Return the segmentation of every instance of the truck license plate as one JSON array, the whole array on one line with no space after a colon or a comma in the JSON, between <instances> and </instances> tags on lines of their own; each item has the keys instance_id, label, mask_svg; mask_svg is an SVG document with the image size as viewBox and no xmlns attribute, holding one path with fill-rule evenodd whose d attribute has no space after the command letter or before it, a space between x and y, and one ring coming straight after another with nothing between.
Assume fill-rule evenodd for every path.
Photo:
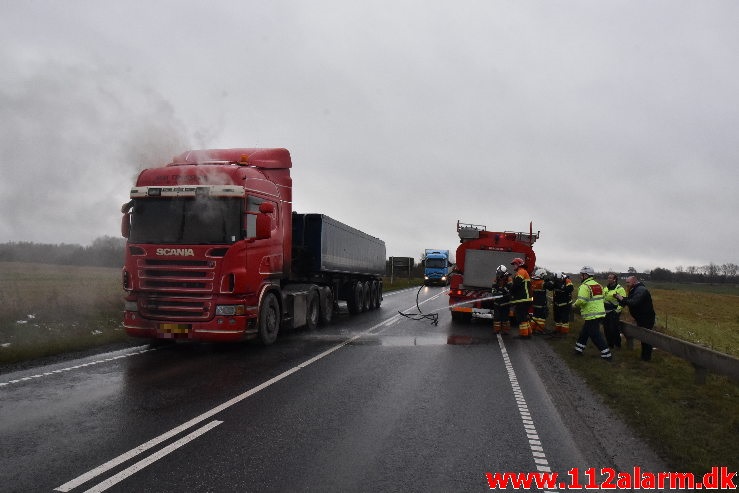
<instances>
[{"instance_id":1,"label":"truck license plate","mask_svg":"<svg viewBox=\"0 0 739 493\"><path fill-rule=\"evenodd\" d=\"M160 330L165 333L170 333L174 334L179 333L188 333L191 327L189 324L174 324L164 323L160 325Z\"/></svg>"}]
</instances>

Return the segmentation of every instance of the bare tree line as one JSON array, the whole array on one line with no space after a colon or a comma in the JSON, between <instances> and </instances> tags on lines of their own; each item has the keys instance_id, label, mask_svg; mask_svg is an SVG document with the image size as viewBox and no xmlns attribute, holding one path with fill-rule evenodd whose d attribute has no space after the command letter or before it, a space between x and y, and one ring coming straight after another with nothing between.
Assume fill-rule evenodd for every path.
<instances>
[{"instance_id":1,"label":"bare tree line","mask_svg":"<svg viewBox=\"0 0 739 493\"><path fill-rule=\"evenodd\" d=\"M664 268L658 267L652 270L649 274L650 280L661 281L686 282L730 282L734 283L739 281L737 274L739 271L739 265L732 263L716 264L712 262L707 265L701 266L676 267L674 271Z\"/></svg>"}]
</instances>

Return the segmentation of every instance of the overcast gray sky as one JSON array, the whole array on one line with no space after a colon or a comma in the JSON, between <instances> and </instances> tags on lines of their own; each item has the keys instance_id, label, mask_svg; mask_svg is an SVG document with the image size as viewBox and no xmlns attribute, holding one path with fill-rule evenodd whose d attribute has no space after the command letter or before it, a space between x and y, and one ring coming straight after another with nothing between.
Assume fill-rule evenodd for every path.
<instances>
[{"instance_id":1,"label":"overcast gray sky","mask_svg":"<svg viewBox=\"0 0 739 493\"><path fill-rule=\"evenodd\" d=\"M324 213L386 241L388 256L419 257L425 248L457 248L456 220L485 225L492 230L542 231L536 250L540 266L570 271L588 263L599 270L739 263L738 195L739 115L739 1L479 1L395 0L354 2L343 0L198 1L80 0L0 1L0 240L88 244L99 235L119 236L120 210L138 169L162 164L184 149L228 147L286 147L293 158L294 210Z\"/></svg>"}]
</instances>

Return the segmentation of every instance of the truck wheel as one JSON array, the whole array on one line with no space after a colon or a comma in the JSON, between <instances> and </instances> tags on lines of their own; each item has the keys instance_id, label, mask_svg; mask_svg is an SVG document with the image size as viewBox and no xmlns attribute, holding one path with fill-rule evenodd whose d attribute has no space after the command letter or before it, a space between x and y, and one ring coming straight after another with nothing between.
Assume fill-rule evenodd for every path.
<instances>
[{"instance_id":1,"label":"truck wheel","mask_svg":"<svg viewBox=\"0 0 739 493\"><path fill-rule=\"evenodd\" d=\"M350 314L356 314L360 313L361 309L362 299L361 295L362 291L361 287L361 283L356 281L352 281L348 284L347 295L347 308Z\"/></svg>"},{"instance_id":2,"label":"truck wheel","mask_svg":"<svg viewBox=\"0 0 739 493\"><path fill-rule=\"evenodd\" d=\"M370 282L363 282L362 285L362 311L368 311L371 307L371 286Z\"/></svg>"},{"instance_id":3,"label":"truck wheel","mask_svg":"<svg viewBox=\"0 0 739 493\"><path fill-rule=\"evenodd\" d=\"M320 305L320 301L319 296L317 291L310 291L307 298L306 321L306 328L311 331L316 330L318 326L319 319Z\"/></svg>"},{"instance_id":4,"label":"truck wheel","mask_svg":"<svg viewBox=\"0 0 739 493\"><path fill-rule=\"evenodd\" d=\"M275 342L279 331L281 317L280 312L279 305L273 293L269 293L264 296L259 314L259 327L258 331L260 340L264 346L269 345Z\"/></svg>"},{"instance_id":5,"label":"truck wheel","mask_svg":"<svg viewBox=\"0 0 739 493\"><path fill-rule=\"evenodd\" d=\"M378 308L378 286L376 281L370 281L370 301L369 308L374 309Z\"/></svg>"},{"instance_id":6,"label":"truck wheel","mask_svg":"<svg viewBox=\"0 0 739 493\"><path fill-rule=\"evenodd\" d=\"M333 318L334 305L333 292L327 289L325 291L325 296L320 297L320 312L319 317L321 325L326 325L330 324Z\"/></svg>"}]
</instances>

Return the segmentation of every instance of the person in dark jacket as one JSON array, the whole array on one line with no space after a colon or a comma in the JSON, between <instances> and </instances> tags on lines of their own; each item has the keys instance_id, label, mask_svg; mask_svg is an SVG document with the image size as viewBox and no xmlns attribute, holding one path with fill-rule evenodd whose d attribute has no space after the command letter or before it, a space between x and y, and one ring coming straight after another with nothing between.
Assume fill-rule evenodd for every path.
<instances>
[{"instance_id":1,"label":"person in dark jacket","mask_svg":"<svg viewBox=\"0 0 739 493\"><path fill-rule=\"evenodd\" d=\"M638 278L634 276L627 277L628 292L628 296L615 295L621 306L628 306L630 313L635 320L638 326L649 330L653 330L656 317L650 292ZM641 343L641 359L648 362L651 358L652 346L643 342Z\"/></svg>"}]
</instances>

